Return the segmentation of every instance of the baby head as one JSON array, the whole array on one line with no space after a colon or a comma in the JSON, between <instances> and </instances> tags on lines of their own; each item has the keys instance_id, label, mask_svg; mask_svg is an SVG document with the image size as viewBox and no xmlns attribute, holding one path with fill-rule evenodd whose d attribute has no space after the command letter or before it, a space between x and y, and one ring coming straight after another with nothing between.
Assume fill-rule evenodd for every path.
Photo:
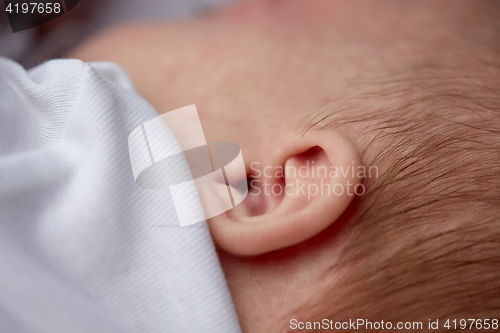
<instances>
[{"instance_id":1,"label":"baby head","mask_svg":"<svg viewBox=\"0 0 500 333\"><path fill-rule=\"evenodd\" d=\"M404 69L404 73L388 73L387 79L378 82L353 97L377 106L381 99L390 103L355 118L348 116L333 119L327 114L307 130L329 131L344 125L357 127L359 136L367 135L362 157L364 165L379 167L379 177L366 177L363 182L366 192L355 201L345 230L343 246L329 270L338 279L321 292L295 315L317 328L334 327L334 323L325 324L324 318L340 323L363 319L356 328L342 325L343 331L374 330L370 322L413 323L405 327L417 331L419 322L427 329L429 322L440 320L439 330L447 331L444 325L448 319L497 319L500 312L500 196L498 190L500 183L500 57L483 50L473 56L465 48L448 57L437 57ZM350 112L337 105L330 107L338 114ZM303 317L299 313L311 315Z\"/></svg>"},{"instance_id":2,"label":"baby head","mask_svg":"<svg viewBox=\"0 0 500 333\"><path fill-rule=\"evenodd\" d=\"M325 323L363 319L373 322L422 322L425 330L429 321L440 320L441 331L447 319L499 319L500 305L500 87L500 7L495 1L389 1L381 2L288 1L249 1L195 20L173 24L139 24L121 27L98 35L72 54L84 60L112 60L124 66L140 93L161 113L195 103L208 141L231 141L242 147L251 191L241 206L208 221L244 332L268 332L302 328L321 329ZM372 330L363 325L358 330Z\"/></svg>"}]
</instances>

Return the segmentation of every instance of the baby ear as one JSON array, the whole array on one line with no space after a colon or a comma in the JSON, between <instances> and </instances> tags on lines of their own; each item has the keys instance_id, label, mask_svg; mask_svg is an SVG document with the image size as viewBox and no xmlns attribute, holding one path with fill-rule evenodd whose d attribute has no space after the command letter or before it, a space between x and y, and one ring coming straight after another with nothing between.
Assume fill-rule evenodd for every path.
<instances>
[{"instance_id":1,"label":"baby ear","mask_svg":"<svg viewBox=\"0 0 500 333\"><path fill-rule=\"evenodd\" d=\"M360 179L364 171L357 149L352 142L337 132L329 130L307 134L298 138L295 142L279 150L264 151L261 160L265 160L266 164L255 162L247 164L249 193L243 202L232 210L211 219L208 222L213 239L221 248L235 255L256 255L276 250L299 243L319 233L337 220L347 208L355 196L364 194L364 189Z\"/></svg>"}]
</instances>

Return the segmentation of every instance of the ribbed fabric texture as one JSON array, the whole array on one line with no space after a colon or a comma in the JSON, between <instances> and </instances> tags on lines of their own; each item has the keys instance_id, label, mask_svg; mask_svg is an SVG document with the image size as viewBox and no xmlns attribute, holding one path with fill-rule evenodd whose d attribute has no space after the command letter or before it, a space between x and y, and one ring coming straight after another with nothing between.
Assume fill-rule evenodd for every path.
<instances>
[{"instance_id":1,"label":"ribbed fabric texture","mask_svg":"<svg viewBox=\"0 0 500 333\"><path fill-rule=\"evenodd\" d=\"M76 60L53 60L26 72L20 65L0 57L0 332L45 332L50 333L107 332L240 332L233 305L206 224L200 223L191 227L180 228L169 190L145 190L134 183L127 146L127 136L136 126L158 115L154 109L133 91L126 75L118 66L108 63L89 65ZM199 200L194 192L185 200Z\"/></svg>"}]
</instances>

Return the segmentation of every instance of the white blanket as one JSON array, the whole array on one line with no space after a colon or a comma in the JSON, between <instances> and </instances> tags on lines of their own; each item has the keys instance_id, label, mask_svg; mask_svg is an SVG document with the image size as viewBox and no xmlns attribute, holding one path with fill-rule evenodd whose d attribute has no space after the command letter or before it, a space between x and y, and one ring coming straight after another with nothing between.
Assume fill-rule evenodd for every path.
<instances>
[{"instance_id":1,"label":"white blanket","mask_svg":"<svg viewBox=\"0 0 500 333\"><path fill-rule=\"evenodd\" d=\"M139 188L134 182L128 153L127 136L134 128L157 114L151 106L135 93L125 74L118 66L108 63L86 64L76 60L57 60L46 63L27 72L20 65L0 57L0 332L94 333L103 332L240 332L231 299L206 224L200 223L188 228L180 228L168 190L147 190Z\"/></svg>"}]
</instances>

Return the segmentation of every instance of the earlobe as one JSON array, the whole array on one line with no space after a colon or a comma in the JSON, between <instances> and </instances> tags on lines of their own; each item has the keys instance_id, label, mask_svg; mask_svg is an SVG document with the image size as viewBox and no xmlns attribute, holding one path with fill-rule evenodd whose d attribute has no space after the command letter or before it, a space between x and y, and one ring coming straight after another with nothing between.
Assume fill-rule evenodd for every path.
<instances>
[{"instance_id":1,"label":"earlobe","mask_svg":"<svg viewBox=\"0 0 500 333\"><path fill-rule=\"evenodd\" d=\"M357 149L351 141L335 131L321 131L304 135L272 156L266 156L266 160L275 165L252 165L251 169L249 195L240 205L228 212L208 220L211 233L216 243L225 250L236 255L257 255L300 243L320 232L336 221L347 208L355 196L363 192L359 170L362 166Z\"/></svg>"}]
</instances>

